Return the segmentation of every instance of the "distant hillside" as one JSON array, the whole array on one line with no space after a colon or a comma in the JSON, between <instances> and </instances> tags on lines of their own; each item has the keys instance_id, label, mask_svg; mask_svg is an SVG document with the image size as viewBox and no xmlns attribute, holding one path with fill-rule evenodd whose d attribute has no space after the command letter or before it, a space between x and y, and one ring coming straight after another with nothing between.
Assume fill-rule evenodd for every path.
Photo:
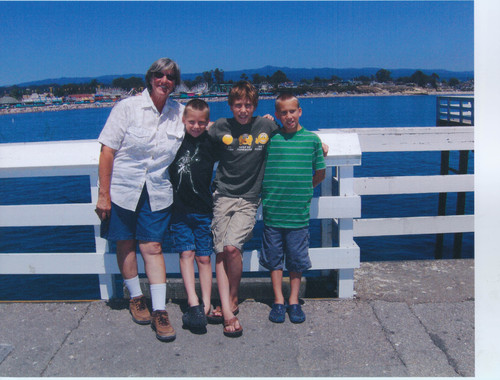
<instances>
[{"instance_id":1,"label":"distant hillside","mask_svg":"<svg viewBox=\"0 0 500 380\"><path fill-rule=\"evenodd\" d=\"M349 80L361 76L368 76L375 75L380 68L345 68L341 69L331 68L292 68L284 67L267 66L257 69L252 69L232 71L224 71L224 80L227 81L231 80L236 81L240 79L243 72L252 80L252 75L257 73L263 76L271 75L280 70L286 74L288 78L294 81L299 81L302 79L313 79L316 77L325 78L329 78L333 75L337 76L345 80ZM99 82L109 86L114 79L122 77L127 78L134 76L140 78L144 78L144 73L138 74L109 75L97 77L91 77L55 78L17 84L21 87L33 86L53 84L62 85L72 83L76 84L83 83L87 83L95 79ZM424 74L429 75L436 73L440 79L445 79L456 78L462 81L474 79L474 71L463 71L459 72L436 69L432 70L423 69ZM397 78L405 76L410 76L419 69L388 69L391 73L391 78ZM188 80L192 80L203 73L182 73L182 78Z\"/></svg>"}]
</instances>

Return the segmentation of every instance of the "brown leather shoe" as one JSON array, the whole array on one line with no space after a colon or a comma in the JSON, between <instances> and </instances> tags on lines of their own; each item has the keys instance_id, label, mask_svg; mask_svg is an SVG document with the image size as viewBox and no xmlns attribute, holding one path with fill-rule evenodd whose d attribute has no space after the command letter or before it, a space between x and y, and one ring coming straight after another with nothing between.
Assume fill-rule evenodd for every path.
<instances>
[{"instance_id":1,"label":"brown leather shoe","mask_svg":"<svg viewBox=\"0 0 500 380\"><path fill-rule=\"evenodd\" d=\"M161 341L168 342L172 341L176 338L176 334L174 329L169 321L168 313L164 310L157 310L153 311L152 318L152 327L156 334L157 339Z\"/></svg>"},{"instance_id":2,"label":"brown leather shoe","mask_svg":"<svg viewBox=\"0 0 500 380\"><path fill-rule=\"evenodd\" d=\"M146 301L146 297L143 295L137 297L131 298L129 304L129 310L132 316L133 321L138 324L142 325L151 324L151 315L147 307Z\"/></svg>"}]
</instances>

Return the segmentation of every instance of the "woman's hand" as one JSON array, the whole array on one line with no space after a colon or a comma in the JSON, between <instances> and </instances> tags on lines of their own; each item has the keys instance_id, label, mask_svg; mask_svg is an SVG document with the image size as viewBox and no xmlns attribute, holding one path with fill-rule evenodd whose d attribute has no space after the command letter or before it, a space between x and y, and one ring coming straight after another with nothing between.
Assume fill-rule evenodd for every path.
<instances>
[{"instance_id":1,"label":"woman's hand","mask_svg":"<svg viewBox=\"0 0 500 380\"><path fill-rule=\"evenodd\" d=\"M108 219L110 215L111 209L111 200L108 193L108 195L102 194L101 195L101 192L98 196L98 200L97 202L95 211L97 215L101 221Z\"/></svg>"},{"instance_id":2,"label":"woman's hand","mask_svg":"<svg viewBox=\"0 0 500 380\"><path fill-rule=\"evenodd\" d=\"M111 177L114 159L114 155L116 151L102 144L99 162L99 187L98 198L95 211L100 220L102 221L109 218L111 210L111 204L110 189Z\"/></svg>"}]
</instances>

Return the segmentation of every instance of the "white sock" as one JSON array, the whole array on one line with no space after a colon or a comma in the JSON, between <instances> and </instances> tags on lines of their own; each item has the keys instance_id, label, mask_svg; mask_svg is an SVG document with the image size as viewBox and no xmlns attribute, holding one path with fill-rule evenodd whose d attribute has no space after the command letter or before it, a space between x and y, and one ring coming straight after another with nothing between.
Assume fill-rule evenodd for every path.
<instances>
[{"instance_id":1,"label":"white sock","mask_svg":"<svg viewBox=\"0 0 500 380\"><path fill-rule=\"evenodd\" d=\"M143 294L140 285L139 276L137 275L136 277L129 279L124 279L124 282L130 294L131 298L140 296Z\"/></svg>"},{"instance_id":2,"label":"white sock","mask_svg":"<svg viewBox=\"0 0 500 380\"><path fill-rule=\"evenodd\" d=\"M152 303L153 311L158 310L166 310L165 304L166 302L166 283L162 283L164 284L151 284L150 287Z\"/></svg>"}]
</instances>

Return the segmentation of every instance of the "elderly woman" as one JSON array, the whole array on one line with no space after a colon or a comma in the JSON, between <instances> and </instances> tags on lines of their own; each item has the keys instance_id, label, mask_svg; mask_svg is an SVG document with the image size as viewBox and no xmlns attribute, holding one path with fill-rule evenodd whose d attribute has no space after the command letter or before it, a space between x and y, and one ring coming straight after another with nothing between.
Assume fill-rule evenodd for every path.
<instances>
[{"instance_id":1,"label":"elderly woman","mask_svg":"<svg viewBox=\"0 0 500 380\"><path fill-rule=\"evenodd\" d=\"M161 58L152 64L146 74L147 87L140 96L131 97L121 101L114 107L98 139L102 145L99 164L99 190L96 213L107 227L103 237L116 242L117 258L119 268L131 296L130 303L130 311L133 321L139 324L151 324L159 340L170 341L175 340L175 331L169 321L165 306L166 294L166 270L161 244L170 219L173 194L167 168L173 160L184 136L184 127L182 123L183 106L168 97L180 83L180 70L175 62L167 58ZM150 284L153 312L150 314L140 287L137 264L136 250L137 242L145 264L145 270Z\"/></svg>"}]
</instances>

